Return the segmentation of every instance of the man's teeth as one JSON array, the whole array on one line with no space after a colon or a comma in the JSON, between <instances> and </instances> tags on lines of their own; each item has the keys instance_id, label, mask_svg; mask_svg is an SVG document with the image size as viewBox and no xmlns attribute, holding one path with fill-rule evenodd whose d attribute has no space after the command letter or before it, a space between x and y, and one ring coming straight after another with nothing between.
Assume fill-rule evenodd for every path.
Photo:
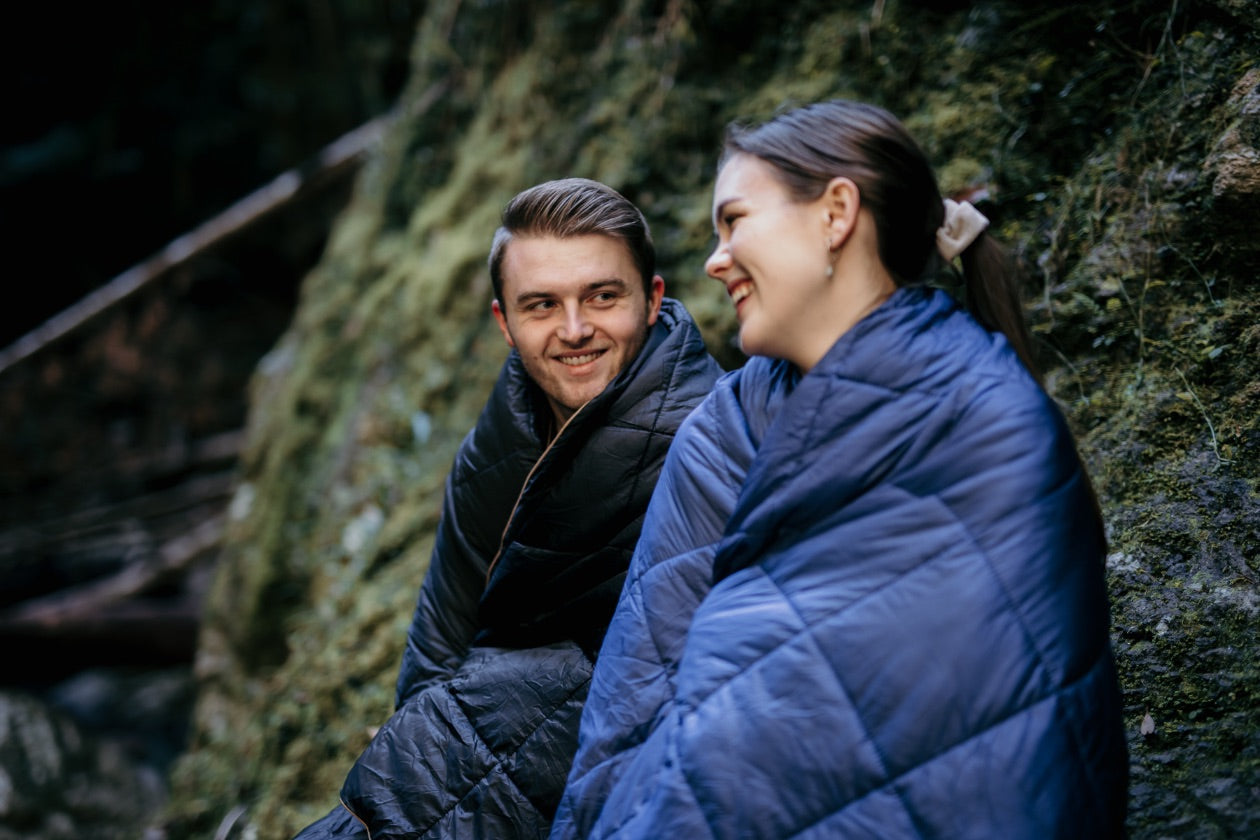
<instances>
[{"instance_id":1,"label":"man's teeth","mask_svg":"<svg viewBox=\"0 0 1260 840\"><path fill-rule=\"evenodd\" d=\"M563 356L558 358L562 363L571 366L579 366L590 362L599 357L600 353L589 353L578 356Z\"/></svg>"},{"instance_id":2,"label":"man's teeth","mask_svg":"<svg viewBox=\"0 0 1260 840\"><path fill-rule=\"evenodd\" d=\"M738 305L740 302L751 294L752 289L750 284L742 284L731 292L730 296L734 304Z\"/></svg>"}]
</instances>

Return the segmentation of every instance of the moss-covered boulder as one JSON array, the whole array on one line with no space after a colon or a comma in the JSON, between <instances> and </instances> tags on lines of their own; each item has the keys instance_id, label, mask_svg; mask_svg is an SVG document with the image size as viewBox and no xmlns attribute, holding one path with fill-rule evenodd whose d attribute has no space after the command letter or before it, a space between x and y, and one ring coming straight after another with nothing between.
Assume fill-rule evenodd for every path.
<instances>
[{"instance_id":1,"label":"moss-covered boulder","mask_svg":"<svg viewBox=\"0 0 1260 840\"><path fill-rule=\"evenodd\" d=\"M426 570L445 473L506 352L491 322L485 256L501 205L520 188L550 178L578 174L611 183L642 206L656 234L668 290L692 309L711 348L728 368L738 365L730 306L701 268L710 245L709 197L722 127L732 118L764 118L783 105L837 95L872 100L901 115L937 163L944 191L977 197L1030 270L1027 300L1051 389L1073 422L1100 490L1110 531L1113 620L1133 759L1132 836L1233 838L1260 830L1260 596L1260 427L1260 290L1256 286L1257 20L1253 3L1128 0L1098 4L861 2L532 2L432 0L415 35L411 75L394 128L361 177L318 267L307 277L293 326L259 366L251 391L250 438L232 508L229 537L203 628L197 666L200 690L192 743L171 777L175 795L162 821L169 837L209 837L228 823L259 838L286 838L333 807L344 773L392 707L392 688L417 588Z\"/></svg>"}]
</instances>

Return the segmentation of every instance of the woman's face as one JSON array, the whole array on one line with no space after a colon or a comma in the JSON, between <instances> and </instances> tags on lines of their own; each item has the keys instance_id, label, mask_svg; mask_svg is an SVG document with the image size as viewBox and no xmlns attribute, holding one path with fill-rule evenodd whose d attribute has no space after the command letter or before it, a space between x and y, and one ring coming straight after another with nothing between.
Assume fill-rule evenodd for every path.
<instances>
[{"instance_id":1,"label":"woman's face","mask_svg":"<svg viewBox=\"0 0 1260 840\"><path fill-rule=\"evenodd\" d=\"M777 178L771 165L752 155L736 154L727 161L718 174L713 201L713 217L718 243L705 265L706 273L723 284L736 309L741 347L745 353L787 359L806 371L819 359L818 343L834 341L834 331L827 326L831 316L826 301L834 279L827 273L831 258L829 216L824 198L808 202L796 202Z\"/></svg>"}]
</instances>

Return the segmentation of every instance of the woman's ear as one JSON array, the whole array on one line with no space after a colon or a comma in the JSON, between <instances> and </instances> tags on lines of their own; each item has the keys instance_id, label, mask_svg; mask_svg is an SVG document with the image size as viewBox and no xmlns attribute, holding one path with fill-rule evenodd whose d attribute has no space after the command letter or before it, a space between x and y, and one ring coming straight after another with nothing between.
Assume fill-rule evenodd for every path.
<instances>
[{"instance_id":1,"label":"woman's ear","mask_svg":"<svg viewBox=\"0 0 1260 840\"><path fill-rule=\"evenodd\" d=\"M820 199L827 223L830 246L832 250L840 249L853 231L860 207L860 193L857 186L851 179L844 177L835 177L829 181Z\"/></svg>"}]
</instances>

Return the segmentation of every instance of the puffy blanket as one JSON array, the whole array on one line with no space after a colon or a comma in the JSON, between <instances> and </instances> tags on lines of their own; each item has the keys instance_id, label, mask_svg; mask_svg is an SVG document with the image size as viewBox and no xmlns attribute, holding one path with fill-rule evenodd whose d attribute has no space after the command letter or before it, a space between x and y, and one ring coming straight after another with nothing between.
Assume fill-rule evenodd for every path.
<instances>
[{"instance_id":1,"label":"puffy blanket","mask_svg":"<svg viewBox=\"0 0 1260 840\"><path fill-rule=\"evenodd\" d=\"M1127 789L1127 755L1110 644L1102 527L1096 503L1060 411L1022 367L1003 338L984 331L943 292L904 288L844 336L806 377L785 363L756 358L725 377L681 429L651 504L625 589L598 661L580 731L580 746L552 833L552 838L1071 838L1123 836Z\"/></svg>"},{"instance_id":2,"label":"puffy blanket","mask_svg":"<svg viewBox=\"0 0 1260 840\"><path fill-rule=\"evenodd\" d=\"M337 837L406 838L546 838L576 745L576 732L595 657L618 598L649 499L678 426L708 392L722 370L708 354L694 322L679 302L667 298L642 352L603 392L585 406L548 443L546 402L512 351L478 422L463 441L447 481L443 512L428 571L421 587L397 684L397 708L354 765L341 788L342 806L298 835L303 840Z\"/></svg>"}]
</instances>

